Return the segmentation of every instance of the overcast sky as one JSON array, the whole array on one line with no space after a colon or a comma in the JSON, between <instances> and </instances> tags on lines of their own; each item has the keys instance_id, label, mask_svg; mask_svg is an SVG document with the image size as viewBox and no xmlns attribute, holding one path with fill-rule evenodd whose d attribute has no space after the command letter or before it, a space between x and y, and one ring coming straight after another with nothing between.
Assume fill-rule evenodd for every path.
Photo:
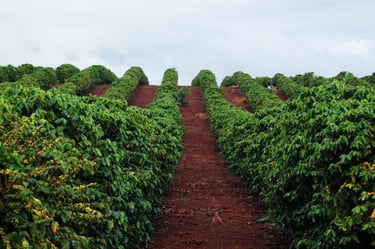
<instances>
[{"instance_id":1,"label":"overcast sky","mask_svg":"<svg viewBox=\"0 0 375 249\"><path fill-rule=\"evenodd\" d=\"M293 75L310 72L325 76L333 76L342 71L349 71L358 76L368 75L375 71L375 0L177 0L66 0L62 1L44 0L0 0L0 65L31 63L35 65L56 67L64 63L70 63L82 69L95 64L104 65L120 77L130 66L141 66L152 84L159 84L164 71L169 68L176 68L179 73L179 85L190 85L192 80L201 69L210 69L216 74L219 84L224 77L240 70L255 76L272 76L276 73Z\"/></svg>"}]
</instances>

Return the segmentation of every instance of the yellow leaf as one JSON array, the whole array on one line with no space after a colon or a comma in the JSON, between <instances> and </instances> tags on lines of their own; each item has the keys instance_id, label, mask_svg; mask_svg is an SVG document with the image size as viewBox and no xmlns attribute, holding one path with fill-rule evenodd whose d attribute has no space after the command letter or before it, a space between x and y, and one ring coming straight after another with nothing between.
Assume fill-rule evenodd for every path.
<instances>
[{"instance_id":1,"label":"yellow leaf","mask_svg":"<svg viewBox=\"0 0 375 249\"><path fill-rule=\"evenodd\" d=\"M375 209L374 209L370 217L371 219L375 219Z\"/></svg>"},{"instance_id":2,"label":"yellow leaf","mask_svg":"<svg viewBox=\"0 0 375 249\"><path fill-rule=\"evenodd\" d=\"M59 231L59 223L55 221L54 220L51 224L51 229L54 235L55 234Z\"/></svg>"}]
</instances>

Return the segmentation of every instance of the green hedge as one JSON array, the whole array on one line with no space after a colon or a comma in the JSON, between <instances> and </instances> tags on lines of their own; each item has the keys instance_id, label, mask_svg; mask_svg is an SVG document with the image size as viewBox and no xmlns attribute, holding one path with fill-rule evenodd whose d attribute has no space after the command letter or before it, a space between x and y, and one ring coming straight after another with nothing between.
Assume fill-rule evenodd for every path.
<instances>
[{"instance_id":1,"label":"green hedge","mask_svg":"<svg viewBox=\"0 0 375 249\"><path fill-rule=\"evenodd\" d=\"M317 87L304 90L298 98L273 108L263 108L255 114L248 113L225 102L223 93L213 86L217 83L212 82L210 87L202 90L207 111L222 154L230 162L230 166L252 190L258 193L268 207L270 219L278 225L284 228L292 234L292 248L367 248L375 247L375 136L375 104L375 90L367 87L353 87L341 82L337 81ZM212 74L204 78L215 78Z\"/></svg>"},{"instance_id":2,"label":"green hedge","mask_svg":"<svg viewBox=\"0 0 375 249\"><path fill-rule=\"evenodd\" d=\"M26 86L34 86L39 87L45 90L49 89L50 85L57 82L57 78L55 72L53 68L50 68L36 67L32 73L28 74L24 74L21 79L15 82L17 83Z\"/></svg>"},{"instance_id":3,"label":"green hedge","mask_svg":"<svg viewBox=\"0 0 375 249\"><path fill-rule=\"evenodd\" d=\"M249 75L242 72L237 72L232 75L232 80L235 84L239 86L241 90L244 94L249 104L250 104L254 111L258 111L263 108L268 108L280 105L282 104L282 101L270 90L266 88L260 83L258 82Z\"/></svg>"},{"instance_id":4,"label":"green hedge","mask_svg":"<svg viewBox=\"0 0 375 249\"><path fill-rule=\"evenodd\" d=\"M232 77L230 76L225 76L220 85L222 87L228 87L234 85L236 84L232 81Z\"/></svg>"},{"instance_id":5,"label":"green hedge","mask_svg":"<svg viewBox=\"0 0 375 249\"><path fill-rule=\"evenodd\" d=\"M375 87L375 72L370 75L365 76L360 79L367 81L370 86Z\"/></svg>"},{"instance_id":6,"label":"green hedge","mask_svg":"<svg viewBox=\"0 0 375 249\"><path fill-rule=\"evenodd\" d=\"M342 71L337 75L330 80L337 80L353 86L370 86L368 81L364 80L365 79L358 78L351 73L352 72Z\"/></svg>"},{"instance_id":7,"label":"green hedge","mask_svg":"<svg viewBox=\"0 0 375 249\"><path fill-rule=\"evenodd\" d=\"M57 80L55 72L53 68L47 67L35 67L31 65L27 64L22 64L24 65L19 67L22 68L24 73L21 78L14 82L13 81L0 83L0 88L5 88L9 86L14 86L19 85L28 86L39 87L45 90L49 89L50 85L57 82ZM32 73L27 73L25 72L30 69ZM10 79L8 76L8 80ZM14 80L14 77L13 79L10 80Z\"/></svg>"},{"instance_id":8,"label":"green hedge","mask_svg":"<svg viewBox=\"0 0 375 249\"><path fill-rule=\"evenodd\" d=\"M80 69L75 66L71 64L63 64L59 66L58 66L55 71L56 73L57 79L59 83L64 83L68 78L72 77L72 76L80 71Z\"/></svg>"},{"instance_id":9,"label":"green hedge","mask_svg":"<svg viewBox=\"0 0 375 249\"><path fill-rule=\"evenodd\" d=\"M282 91L283 94L289 99L296 99L303 90L303 86L301 85L299 85L290 78L285 76L282 74L277 74L273 77L272 82L272 84Z\"/></svg>"},{"instance_id":10,"label":"green hedge","mask_svg":"<svg viewBox=\"0 0 375 249\"><path fill-rule=\"evenodd\" d=\"M26 88L18 86L0 90L0 192L0 248L132 248L150 242L152 229L151 218L157 211L157 204L163 190L172 178L174 167L181 155L183 130L174 91L170 89L159 93L156 102L146 109L131 107L121 101L104 98L72 96L54 88L48 92L32 87Z\"/></svg>"},{"instance_id":11,"label":"green hedge","mask_svg":"<svg viewBox=\"0 0 375 249\"><path fill-rule=\"evenodd\" d=\"M312 72L306 72L308 73L300 74L299 74L293 77L290 77L298 84L307 87L315 87L324 84L329 80L325 78L317 75Z\"/></svg>"},{"instance_id":12,"label":"green hedge","mask_svg":"<svg viewBox=\"0 0 375 249\"><path fill-rule=\"evenodd\" d=\"M6 65L8 66L0 66L0 83L3 82L13 82L17 80L16 72L16 68L15 67L11 65Z\"/></svg>"},{"instance_id":13,"label":"green hedge","mask_svg":"<svg viewBox=\"0 0 375 249\"><path fill-rule=\"evenodd\" d=\"M80 95L84 93L95 85L101 83L111 83L116 80L117 80L117 76L112 72L108 69L103 66L99 65L93 65L75 74L69 78L65 81L66 83L60 86L59 89L66 92L70 93L74 93Z\"/></svg>"},{"instance_id":14,"label":"green hedge","mask_svg":"<svg viewBox=\"0 0 375 249\"><path fill-rule=\"evenodd\" d=\"M127 70L123 76L112 83L110 87L107 91L103 96L104 97L121 100L125 101L129 101L134 94L139 84L140 85L148 85L148 79L141 67L132 67L128 70Z\"/></svg>"},{"instance_id":15,"label":"green hedge","mask_svg":"<svg viewBox=\"0 0 375 249\"><path fill-rule=\"evenodd\" d=\"M16 75L15 76L16 80L17 80L21 79L24 75L33 73L35 68L32 64L27 63L19 65L16 69L16 73L15 71Z\"/></svg>"}]
</instances>

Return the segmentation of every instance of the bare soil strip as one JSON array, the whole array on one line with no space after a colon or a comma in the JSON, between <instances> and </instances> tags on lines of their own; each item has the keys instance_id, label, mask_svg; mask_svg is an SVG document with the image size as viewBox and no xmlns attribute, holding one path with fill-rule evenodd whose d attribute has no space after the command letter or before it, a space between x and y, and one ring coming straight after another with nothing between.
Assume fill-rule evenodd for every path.
<instances>
[{"instance_id":1,"label":"bare soil strip","mask_svg":"<svg viewBox=\"0 0 375 249\"><path fill-rule=\"evenodd\" d=\"M239 88L237 87L239 86L231 86L229 87L224 87L223 90L225 94L226 99L233 104L238 107L241 107L250 112L254 112L253 111L251 107L246 100L246 99Z\"/></svg>"},{"instance_id":2,"label":"bare soil strip","mask_svg":"<svg viewBox=\"0 0 375 249\"><path fill-rule=\"evenodd\" d=\"M280 99L284 102L287 101L287 97L285 95L280 89L276 88L274 90L275 93L279 98Z\"/></svg>"},{"instance_id":3,"label":"bare soil strip","mask_svg":"<svg viewBox=\"0 0 375 249\"><path fill-rule=\"evenodd\" d=\"M82 95L87 96L91 95L95 96L100 97L105 94L108 89L109 88L111 84L109 83L99 83L101 84L97 84L90 89Z\"/></svg>"},{"instance_id":4,"label":"bare soil strip","mask_svg":"<svg viewBox=\"0 0 375 249\"><path fill-rule=\"evenodd\" d=\"M145 108L148 104L152 102L155 97L158 86L154 85L141 85L140 87L139 85L135 93L132 98L129 102L130 105L139 106L137 107Z\"/></svg>"},{"instance_id":5,"label":"bare soil strip","mask_svg":"<svg viewBox=\"0 0 375 249\"><path fill-rule=\"evenodd\" d=\"M190 87L191 93L187 98L186 104L180 108L183 118L183 123L186 128L186 134L183 141L185 148L179 164L176 168L175 177L168 190L162 197L161 209L163 213L154 219L155 232L153 238L154 242L147 248L168 249L202 248L207 249L249 249L288 248L288 242L282 233L267 223L258 222L264 215L263 208L260 202L250 198L250 193L247 188L240 184L240 180L226 168L226 163L220 155L214 138L212 134L199 89L195 87Z\"/></svg>"}]
</instances>

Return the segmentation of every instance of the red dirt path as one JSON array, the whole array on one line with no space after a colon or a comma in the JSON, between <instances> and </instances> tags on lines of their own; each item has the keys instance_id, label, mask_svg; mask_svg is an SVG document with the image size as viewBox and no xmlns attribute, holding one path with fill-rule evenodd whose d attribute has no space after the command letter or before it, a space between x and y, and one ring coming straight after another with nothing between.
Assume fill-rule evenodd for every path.
<instances>
[{"instance_id":1,"label":"red dirt path","mask_svg":"<svg viewBox=\"0 0 375 249\"><path fill-rule=\"evenodd\" d=\"M241 107L250 112L254 112L253 111L251 107L246 100L246 99L239 88L237 87L239 86L228 86L230 87L226 87L222 88L225 94L226 99L233 104L238 107Z\"/></svg>"},{"instance_id":2,"label":"red dirt path","mask_svg":"<svg viewBox=\"0 0 375 249\"><path fill-rule=\"evenodd\" d=\"M111 84L107 83L99 83L101 84L97 84L82 95L93 95L99 97L105 94L106 90L107 91Z\"/></svg>"},{"instance_id":3,"label":"red dirt path","mask_svg":"<svg viewBox=\"0 0 375 249\"><path fill-rule=\"evenodd\" d=\"M144 108L145 107L151 102L152 102L155 97L158 86L154 85L141 85L140 87L139 85L134 95L129 102L130 105L133 105Z\"/></svg>"},{"instance_id":4,"label":"red dirt path","mask_svg":"<svg viewBox=\"0 0 375 249\"><path fill-rule=\"evenodd\" d=\"M276 88L274 90L275 93L279 98L280 99L284 102L287 101L287 97L285 95L280 89Z\"/></svg>"},{"instance_id":5,"label":"red dirt path","mask_svg":"<svg viewBox=\"0 0 375 249\"><path fill-rule=\"evenodd\" d=\"M250 193L230 171L226 169L226 163L220 155L214 138L211 132L199 89L195 87L190 87L191 93L187 98L186 104L180 108L183 119L183 123L186 128L186 134L183 140L185 148L179 164L176 168L174 179L169 188L162 196L161 209L163 214L154 218L154 224L155 230L153 238L154 242L147 248L160 249L178 249L193 248L216 249L265 249L288 248L288 242L279 230L272 228L270 224L256 222L264 216L263 209L261 203L255 200L249 199ZM141 105L145 107L153 98L153 94L148 94L147 87L142 87L137 92L131 103L138 103L138 95L141 99Z\"/></svg>"}]
</instances>

